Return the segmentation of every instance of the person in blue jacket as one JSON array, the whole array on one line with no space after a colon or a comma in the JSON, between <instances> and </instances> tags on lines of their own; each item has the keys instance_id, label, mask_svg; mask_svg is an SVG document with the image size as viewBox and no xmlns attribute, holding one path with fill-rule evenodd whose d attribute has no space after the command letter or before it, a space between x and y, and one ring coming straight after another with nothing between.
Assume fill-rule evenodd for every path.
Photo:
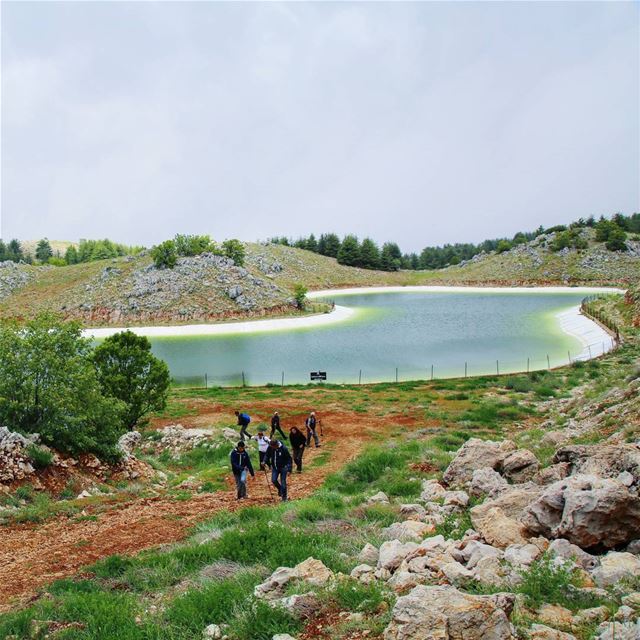
<instances>
[{"instance_id":1,"label":"person in blue jacket","mask_svg":"<svg viewBox=\"0 0 640 640\"><path fill-rule=\"evenodd\" d=\"M286 447L278 440L272 439L270 443L265 462L271 468L272 482L277 489L282 501L287 501L288 497L287 492L287 476L292 470L293 459Z\"/></svg>"},{"instance_id":2,"label":"person in blue jacket","mask_svg":"<svg viewBox=\"0 0 640 640\"><path fill-rule=\"evenodd\" d=\"M248 433L247 428L251 420L250 416L246 413L237 411L234 412L237 418L237 424L241 427L240 432L240 438L243 439L247 438L250 439L253 437Z\"/></svg>"},{"instance_id":3,"label":"person in blue jacket","mask_svg":"<svg viewBox=\"0 0 640 640\"><path fill-rule=\"evenodd\" d=\"M246 488L247 475L250 473L253 478L255 475L249 454L245 449L245 445L244 441L239 441L237 445L232 451L230 455L230 461L236 484L237 490L237 500L244 499L247 497L247 486Z\"/></svg>"}]
</instances>

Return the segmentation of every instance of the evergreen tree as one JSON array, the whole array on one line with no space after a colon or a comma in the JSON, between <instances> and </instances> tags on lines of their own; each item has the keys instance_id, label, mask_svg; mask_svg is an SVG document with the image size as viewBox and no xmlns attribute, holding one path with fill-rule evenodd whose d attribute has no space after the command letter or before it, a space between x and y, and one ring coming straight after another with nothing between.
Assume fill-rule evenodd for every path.
<instances>
[{"instance_id":1,"label":"evergreen tree","mask_svg":"<svg viewBox=\"0 0 640 640\"><path fill-rule=\"evenodd\" d=\"M358 266L360 259L360 249L357 237L353 235L348 235L344 237L337 255L337 259L339 263L349 266Z\"/></svg>"},{"instance_id":2,"label":"evergreen tree","mask_svg":"<svg viewBox=\"0 0 640 640\"><path fill-rule=\"evenodd\" d=\"M74 245L70 245L67 249L65 253L65 261L67 265L71 265L79 263L78 257L78 253Z\"/></svg>"},{"instance_id":3,"label":"evergreen tree","mask_svg":"<svg viewBox=\"0 0 640 640\"><path fill-rule=\"evenodd\" d=\"M313 252L317 253L318 251L318 243L313 233L309 236L309 237L306 242L306 249Z\"/></svg>"},{"instance_id":4,"label":"evergreen tree","mask_svg":"<svg viewBox=\"0 0 640 640\"><path fill-rule=\"evenodd\" d=\"M52 257L53 253L51 246L47 238L44 238L38 242L35 253L36 259L43 263L46 263Z\"/></svg>"},{"instance_id":5,"label":"evergreen tree","mask_svg":"<svg viewBox=\"0 0 640 640\"><path fill-rule=\"evenodd\" d=\"M329 233L324 236L324 242L325 246L323 254L330 257L337 258L340 249L341 243L339 237L334 233Z\"/></svg>"},{"instance_id":6,"label":"evergreen tree","mask_svg":"<svg viewBox=\"0 0 640 640\"><path fill-rule=\"evenodd\" d=\"M360 247L359 259L358 266L368 269L377 269L380 265L380 250L373 240L369 238L365 238Z\"/></svg>"},{"instance_id":7,"label":"evergreen tree","mask_svg":"<svg viewBox=\"0 0 640 640\"><path fill-rule=\"evenodd\" d=\"M619 227L617 227L609 233L607 240L605 244L606 248L611 251L627 251L626 238L627 236L624 230Z\"/></svg>"},{"instance_id":8,"label":"evergreen tree","mask_svg":"<svg viewBox=\"0 0 640 640\"><path fill-rule=\"evenodd\" d=\"M390 271L396 271L400 269L402 256L399 246L396 243L388 242L383 245L381 257L381 266L383 270Z\"/></svg>"}]
</instances>

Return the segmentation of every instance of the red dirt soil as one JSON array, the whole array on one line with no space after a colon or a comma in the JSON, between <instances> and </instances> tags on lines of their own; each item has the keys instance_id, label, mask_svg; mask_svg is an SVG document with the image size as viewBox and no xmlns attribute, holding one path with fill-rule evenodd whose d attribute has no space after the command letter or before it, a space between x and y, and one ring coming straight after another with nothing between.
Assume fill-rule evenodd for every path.
<instances>
[{"instance_id":1,"label":"red dirt soil","mask_svg":"<svg viewBox=\"0 0 640 640\"><path fill-rule=\"evenodd\" d=\"M84 513L96 516L95 520L74 521L62 516L39 525L15 525L0 529L0 611L6 611L32 599L40 588L54 580L74 575L84 566L113 554L130 554L159 545L176 542L184 538L192 526L221 510L235 510L239 507L230 477L227 490L214 493L194 494L187 500L177 500L167 497L142 498L109 506L104 510L93 513L89 506ZM394 421L344 412L322 413L324 433L323 442L331 448L331 456L327 462L316 467L307 466L323 449L309 448L305 454L306 469L302 475L291 474L290 495L293 499L306 496L319 486L327 475L337 470L356 455L366 441L371 440L374 434L393 426ZM255 479L249 481L249 499L240 506L269 504L272 500L264 474L258 470ZM197 416L179 421L186 426L221 417L211 412L211 404Z\"/></svg>"}]
</instances>

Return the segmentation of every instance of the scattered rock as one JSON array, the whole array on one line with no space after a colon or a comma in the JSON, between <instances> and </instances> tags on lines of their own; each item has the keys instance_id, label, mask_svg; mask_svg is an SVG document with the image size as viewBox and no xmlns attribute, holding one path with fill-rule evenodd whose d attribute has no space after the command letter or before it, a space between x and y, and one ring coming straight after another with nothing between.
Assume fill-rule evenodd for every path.
<instances>
[{"instance_id":1,"label":"scattered rock","mask_svg":"<svg viewBox=\"0 0 640 640\"><path fill-rule=\"evenodd\" d=\"M452 486L465 486L472 481L474 471L483 468L499 469L506 457L516 449L516 445L511 440L506 440L499 442L481 440L477 438L471 438L461 447L443 475L443 479L446 484Z\"/></svg>"},{"instance_id":2,"label":"scattered rock","mask_svg":"<svg viewBox=\"0 0 640 640\"><path fill-rule=\"evenodd\" d=\"M621 580L627 578L632 578L640 576L640 559L635 555L625 552L619 552L611 551L600 558L600 563L592 572L593 578L597 586L602 588L614 585Z\"/></svg>"}]
</instances>

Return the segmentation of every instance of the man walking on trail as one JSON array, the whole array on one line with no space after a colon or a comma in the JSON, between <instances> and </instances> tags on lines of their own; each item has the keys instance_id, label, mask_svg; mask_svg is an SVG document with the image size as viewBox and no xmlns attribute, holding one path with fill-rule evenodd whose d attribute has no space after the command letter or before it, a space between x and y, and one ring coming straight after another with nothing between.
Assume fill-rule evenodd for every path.
<instances>
[{"instance_id":1,"label":"man walking on trail","mask_svg":"<svg viewBox=\"0 0 640 640\"><path fill-rule=\"evenodd\" d=\"M287 475L292 471L292 459L290 454L286 447L279 441L274 439L270 443L266 458L266 464L271 467L272 484L278 489L278 493L283 502L288 500L287 489Z\"/></svg>"},{"instance_id":2,"label":"man walking on trail","mask_svg":"<svg viewBox=\"0 0 640 640\"><path fill-rule=\"evenodd\" d=\"M246 438L250 439L253 437L248 433L247 428L251 420L250 416L246 413L237 411L234 412L237 418L237 424L241 427L240 432L240 438L244 440L246 436Z\"/></svg>"},{"instance_id":3,"label":"man walking on trail","mask_svg":"<svg viewBox=\"0 0 640 640\"><path fill-rule=\"evenodd\" d=\"M245 445L244 441L240 441L230 454L230 461L236 484L237 490L237 500L246 499L247 495L247 486L246 488L247 475L250 473L252 477L255 477L254 472L249 454L245 449Z\"/></svg>"},{"instance_id":4,"label":"man walking on trail","mask_svg":"<svg viewBox=\"0 0 640 640\"><path fill-rule=\"evenodd\" d=\"M315 412L312 411L308 417L305 422L307 433L306 445L309 446L313 437L316 448L320 447L319 439L316 430L316 426L317 422L316 419Z\"/></svg>"},{"instance_id":5,"label":"man walking on trail","mask_svg":"<svg viewBox=\"0 0 640 640\"><path fill-rule=\"evenodd\" d=\"M285 434L282 430L280 424L280 418L277 410L273 415L271 419L271 429L270 438L273 438L276 431L280 433L283 438L287 438Z\"/></svg>"},{"instance_id":6,"label":"man walking on trail","mask_svg":"<svg viewBox=\"0 0 640 640\"><path fill-rule=\"evenodd\" d=\"M260 470L265 470L265 460L269 446L270 438L264 435L264 431L260 429L257 435L257 440L259 456L259 460Z\"/></svg>"},{"instance_id":7,"label":"man walking on trail","mask_svg":"<svg viewBox=\"0 0 640 640\"><path fill-rule=\"evenodd\" d=\"M302 462L304 451L306 444L306 436L295 426L290 429L289 439L291 446L293 458L293 462L295 463L298 473L302 473Z\"/></svg>"}]
</instances>

